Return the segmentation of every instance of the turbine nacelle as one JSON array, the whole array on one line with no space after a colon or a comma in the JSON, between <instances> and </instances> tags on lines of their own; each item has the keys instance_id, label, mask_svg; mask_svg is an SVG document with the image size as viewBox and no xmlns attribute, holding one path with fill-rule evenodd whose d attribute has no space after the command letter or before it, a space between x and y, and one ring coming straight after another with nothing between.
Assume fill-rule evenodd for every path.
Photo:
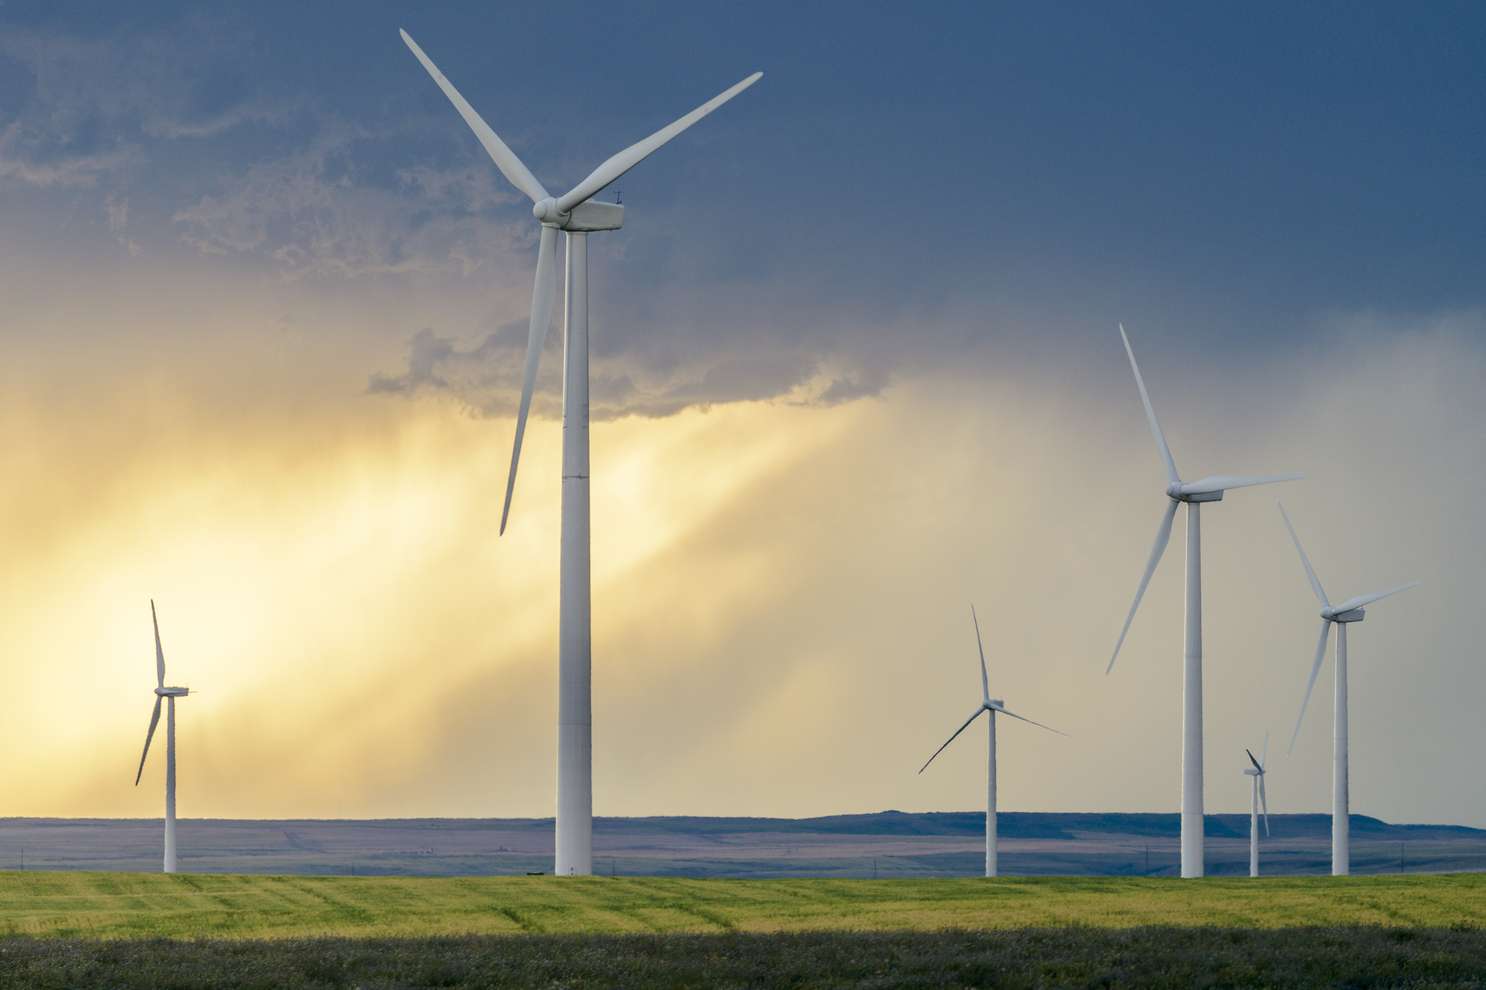
<instances>
[{"instance_id":1,"label":"turbine nacelle","mask_svg":"<svg viewBox=\"0 0 1486 990\"><path fill-rule=\"evenodd\" d=\"M1221 501L1224 496L1224 490L1214 490L1188 491L1193 486L1179 482L1173 482L1166 487L1166 495L1174 501L1190 503L1200 503Z\"/></svg>"},{"instance_id":2,"label":"turbine nacelle","mask_svg":"<svg viewBox=\"0 0 1486 990\"><path fill-rule=\"evenodd\" d=\"M619 204L589 200L579 204L570 211L562 212L555 198L549 197L534 204L532 211L535 218L545 226L571 232L595 232L621 229L623 221L623 206Z\"/></svg>"},{"instance_id":3,"label":"turbine nacelle","mask_svg":"<svg viewBox=\"0 0 1486 990\"><path fill-rule=\"evenodd\" d=\"M189 688L183 687L167 687L164 686L154 689L154 693L160 697L183 697L189 695Z\"/></svg>"},{"instance_id":4,"label":"turbine nacelle","mask_svg":"<svg viewBox=\"0 0 1486 990\"><path fill-rule=\"evenodd\" d=\"M1321 617L1331 622L1344 623L1350 623L1363 621L1366 611L1362 608L1354 608L1342 610L1329 606L1321 610Z\"/></svg>"},{"instance_id":5,"label":"turbine nacelle","mask_svg":"<svg viewBox=\"0 0 1486 990\"><path fill-rule=\"evenodd\" d=\"M1227 490L1301 479L1299 474L1284 474L1280 475L1216 475L1185 482L1173 476L1165 491L1169 498L1181 502L1196 503L1221 501Z\"/></svg>"}]
</instances>

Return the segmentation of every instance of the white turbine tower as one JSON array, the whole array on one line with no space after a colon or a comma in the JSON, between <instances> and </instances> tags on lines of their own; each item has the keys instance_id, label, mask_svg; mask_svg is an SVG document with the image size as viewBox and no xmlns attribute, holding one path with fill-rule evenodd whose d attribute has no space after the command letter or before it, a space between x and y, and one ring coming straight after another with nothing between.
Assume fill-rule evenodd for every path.
<instances>
[{"instance_id":1,"label":"white turbine tower","mask_svg":"<svg viewBox=\"0 0 1486 990\"><path fill-rule=\"evenodd\" d=\"M1266 733L1263 749L1263 761L1256 759L1250 750L1245 751L1252 766L1244 768L1243 772L1252 778L1251 824L1249 875L1253 877L1259 877L1259 843L1258 832L1260 809L1263 808L1264 828L1266 837L1270 834L1264 778L1266 773L1268 733Z\"/></svg>"},{"instance_id":2,"label":"white turbine tower","mask_svg":"<svg viewBox=\"0 0 1486 990\"><path fill-rule=\"evenodd\" d=\"M564 349L558 725L558 794L556 820L555 872L561 875L591 874L592 774L588 346L589 307L587 233L621 228L624 207L592 198L652 153L757 81L763 73L754 73L672 123L606 160L568 192L555 199L466 101L405 30L402 39L464 119L506 179L533 201L533 214L541 226L523 382L500 530L506 529L526 422L539 362L552 312L558 231L566 233L566 300Z\"/></svg>"},{"instance_id":3,"label":"white turbine tower","mask_svg":"<svg viewBox=\"0 0 1486 990\"><path fill-rule=\"evenodd\" d=\"M1309 583L1322 606L1320 614L1322 623L1312 667L1290 746L1292 752L1323 661L1331 625L1337 626L1336 657L1334 688L1332 838L1332 875L1341 876L1350 874L1349 821L1349 793L1347 625L1364 619L1364 607L1394 594L1417 586L1419 582L1412 582L1383 591L1354 597L1335 607L1330 603L1282 504L1276 503L1298 552Z\"/></svg>"},{"instance_id":4,"label":"white turbine tower","mask_svg":"<svg viewBox=\"0 0 1486 990\"><path fill-rule=\"evenodd\" d=\"M928 760L918 772L922 773L945 748L983 713L989 713L988 728L988 741L985 876L994 878L997 874L997 754L996 743L996 714L1000 713L1038 726L1061 735L1065 733L1006 710L1003 700L990 698L987 667L976 616L972 606L972 620L975 627L982 679L982 703L975 711Z\"/></svg>"},{"instance_id":5,"label":"white turbine tower","mask_svg":"<svg viewBox=\"0 0 1486 990\"><path fill-rule=\"evenodd\" d=\"M165 665L154 603L151 599L152 622L154 627L156 658L157 685L154 691L156 698L136 779L136 787L140 781L152 738L160 719L162 700L168 704L167 716L164 839L163 872L174 873L177 867L176 846L176 756L175 699L189 695L189 689L184 687L166 687L165 682Z\"/></svg>"},{"instance_id":6,"label":"white turbine tower","mask_svg":"<svg viewBox=\"0 0 1486 990\"><path fill-rule=\"evenodd\" d=\"M1301 478L1296 474L1259 476L1214 475L1183 483L1159 424L1123 325L1120 331L1152 433L1167 472L1168 484L1164 492L1168 500L1149 559L1106 672L1111 671L1146 589L1168 543L1177 509L1184 502L1187 506L1186 570L1181 812L1181 877L1192 878L1204 876L1204 809L1200 504L1220 501L1227 490Z\"/></svg>"}]
</instances>

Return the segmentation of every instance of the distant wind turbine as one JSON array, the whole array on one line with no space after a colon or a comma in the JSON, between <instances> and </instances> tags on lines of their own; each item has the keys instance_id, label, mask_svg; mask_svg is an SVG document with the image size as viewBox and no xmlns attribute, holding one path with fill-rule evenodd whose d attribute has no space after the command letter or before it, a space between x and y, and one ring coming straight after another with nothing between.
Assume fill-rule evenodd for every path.
<instances>
[{"instance_id":1,"label":"distant wind turbine","mask_svg":"<svg viewBox=\"0 0 1486 990\"><path fill-rule=\"evenodd\" d=\"M1038 726L1061 735L1067 734L1007 710L1002 700L990 698L987 666L976 615L972 606L972 618L976 634L983 688L981 705L975 711L928 760L917 773L922 773L945 748L983 713L989 713L988 728L987 799L985 833L985 877L995 877L998 871L997 858L997 775L996 714L1000 713Z\"/></svg>"},{"instance_id":2,"label":"distant wind turbine","mask_svg":"<svg viewBox=\"0 0 1486 990\"><path fill-rule=\"evenodd\" d=\"M1259 877L1259 842L1258 833L1259 817L1261 806L1263 810L1265 834L1267 838L1270 834L1264 778L1266 774L1268 733L1266 733L1262 751L1263 761L1256 759L1250 750L1244 750L1253 766L1244 768L1243 772L1252 778L1251 826L1250 845L1250 877Z\"/></svg>"},{"instance_id":3,"label":"distant wind turbine","mask_svg":"<svg viewBox=\"0 0 1486 990\"><path fill-rule=\"evenodd\" d=\"M587 233L620 229L625 207L592 199L659 148L758 81L763 74L756 72L639 142L608 158L568 192L555 199L470 105L405 30L400 32L403 41L457 110L507 180L534 202L532 213L541 226L522 389L500 528L503 534L508 519L525 428L541 354L553 308L558 231L566 233L566 287L559 628L558 789L554 872L563 875L592 873L592 747L589 462L588 275ZM559 122L569 131L576 130L572 122Z\"/></svg>"},{"instance_id":4,"label":"distant wind turbine","mask_svg":"<svg viewBox=\"0 0 1486 990\"><path fill-rule=\"evenodd\" d=\"M1336 606L1331 605L1282 504L1277 502L1282 518L1296 548L1308 580L1321 606L1321 629L1307 686L1289 748L1292 753L1314 687L1323 662L1331 625L1336 625L1336 662L1334 676L1333 774L1332 817L1332 875L1341 876L1350 873L1347 626L1364 619L1364 607L1397 593L1416 587L1420 582L1411 582L1383 591L1354 597Z\"/></svg>"},{"instance_id":5,"label":"distant wind turbine","mask_svg":"<svg viewBox=\"0 0 1486 990\"><path fill-rule=\"evenodd\" d=\"M1169 541L1174 518L1180 504L1187 504L1185 639L1183 678L1183 721L1181 811L1181 877L1192 878L1204 876L1204 812L1201 565L1200 503L1221 501L1226 490L1299 479L1299 474L1256 476L1213 475L1191 482L1182 482L1156 416L1122 323L1119 329L1154 439L1165 467L1169 482L1164 492L1168 500L1149 559L1107 669L1112 670L1145 591Z\"/></svg>"},{"instance_id":6,"label":"distant wind turbine","mask_svg":"<svg viewBox=\"0 0 1486 990\"><path fill-rule=\"evenodd\" d=\"M163 872L174 873L177 869L176 844L176 754L175 699L189 695L189 689L184 687L166 687L165 682L165 665L154 601L150 600L154 631L156 658L157 685L154 691L156 697L135 784L139 785L152 738L160 719L162 702L167 702L165 810Z\"/></svg>"}]
</instances>

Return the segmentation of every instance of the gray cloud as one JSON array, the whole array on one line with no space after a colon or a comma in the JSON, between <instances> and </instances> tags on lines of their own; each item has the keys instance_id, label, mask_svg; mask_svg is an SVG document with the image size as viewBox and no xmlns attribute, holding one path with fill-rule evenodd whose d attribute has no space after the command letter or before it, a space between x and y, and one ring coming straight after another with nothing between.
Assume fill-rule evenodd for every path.
<instances>
[{"instance_id":1,"label":"gray cloud","mask_svg":"<svg viewBox=\"0 0 1486 990\"><path fill-rule=\"evenodd\" d=\"M407 369L400 374L373 373L368 386L370 392L384 394L413 394L422 389L448 389L450 382L439 373L440 367L466 357L449 338L442 337L425 328L414 335L409 343Z\"/></svg>"},{"instance_id":2,"label":"gray cloud","mask_svg":"<svg viewBox=\"0 0 1486 990\"><path fill-rule=\"evenodd\" d=\"M598 421L631 415L661 417L689 408L734 402L781 399L804 405L833 405L879 394L890 379L883 369L840 370L834 362L801 348L748 350L725 350L659 366L648 365L640 353L592 354L590 415ZM425 327L409 339L405 366L399 371L373 373L368 382L369 393L409 397L421 394L443 394L481 415L511 416L519 400L526 342L526 324L520 322L507 325L468 346ZM559 333L549 333L533 404L536 415L557 415L560 410L561 354Z\"/></svg>"},{"instance_id":3,"label":"gray cloud","mask_svg":"<svg viewBox=\"0 0 1486 990\"><path fill-rule=\"evenodd\" d=\"M96 154L75 155L63 153L38 157L17 147L20 143L0 135L0 180L12 180L41 188L64 187L91 187L96 185L101 177L137 162L140 157L135 149L124 148Z\"/></svg>"},{"instance_id":4,"label":"gray cloud","mask_svg":"<svg viewBox=\"0 0 1486 990\"><path fill-rule=\"evenodd\" d=\"M442 169L423 164L412 165L398 170L397 175L406 190L418 194L424 207L431 204L446 208L458 208L469 212L486 211L501 205L519 201L518 197L498 183L494 169L484 162L480 161Z\"/></svg>"},{"instance_id":5,"label":"gray cloud","mask_svg":"<svg viewBox=\"0 0 1486 990\"><path fill-rule=\"evenodd\" d=\"M140 246L128 236L129 214L129 199L110 195L105 198L104 206L107 228L116 241L132 255L140 254Z\"/></svg>"},{"instance_id":6,"label":"gray cloud","mask_svg":"<svg viewBox=\"0 0 1486 990\"><path fill-rule=\"evenodd\" d=\"M20 91L13 94L12 110L0 136L0 177L38 187L95 186L106 176L126 175L153 160L149 151L157 142L218 136L247 123L282 125L296 113L298 99L275 96L241 84L247 28L222 17L194 16L165 29L131 35L125 44L114 36L86 37L13 28L0 35L0 61L12 66Z\"/></svg>"},{"instance_id":7,"label":"gray cloud","mask_svg":"<svg viewBox=\"0 0 1486 990\"><path fill-rule=\"evenodd\" d=\"M819 405L833 405L878 395L887 386L889 378L883 369L866 369L860 372L836 378L820 393L816 400Z\"/></svg>"},{"instance_id":8,"label":"gray cloud","mask_svg":"<svg viewBox=\"0 0 1486 990\"><path fill-rule=\"evenodd\" d=\"M172 219L184 241L202 254L251 256L266 261L288 277L321 276L356 278L447 273L468 276L494 261L510 258L531 236L526 227L495 224L484 214L513 197L496 184L493 170L466 163L444 168L415 163L423 145L416 123L372 128L323 119L318 134L304 147L251 165L218 181L216 190L175 211Z\"/></svg>"}]
</instances>

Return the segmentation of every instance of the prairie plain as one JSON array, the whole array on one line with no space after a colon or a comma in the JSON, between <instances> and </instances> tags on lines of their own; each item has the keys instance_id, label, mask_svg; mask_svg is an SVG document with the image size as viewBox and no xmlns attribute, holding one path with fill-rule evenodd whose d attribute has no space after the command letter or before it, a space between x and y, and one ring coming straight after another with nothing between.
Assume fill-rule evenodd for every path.
<instances>
[{"instance_id":1,"label":"prairie plain","mask_svg":"<svg viewBox=\"0 0 1486 990\"><path fill-rule=\"evenodd\" d=\"M887 812L802 819L672 817L596 819L594 872L634 876L890 878L972 876L982 872L984 815L975 812L921 813ZM181 870L194 873L452 876L520 875L552 869L551 819L243 820L183 819L179 825ZM1172 876L1178 868L1178 820L1175 814L1001 813L1000 860L1002 874L1029 876ZM0 869L152 871L160 868L161 822L156 820L0 818ZM1486 870L1486 830L1440 825L1398 825L1355 814L1352 821L1354 871L1360 874ZM1271 834L1262 843L1262 869L1267 874L1303 875L1329 872L1329 815L1272 815ZM1207 867L1212 876L1246 875L1248 862L1248 816L1215 814L1207 819Z\"/></svg>"}]
</instances>

